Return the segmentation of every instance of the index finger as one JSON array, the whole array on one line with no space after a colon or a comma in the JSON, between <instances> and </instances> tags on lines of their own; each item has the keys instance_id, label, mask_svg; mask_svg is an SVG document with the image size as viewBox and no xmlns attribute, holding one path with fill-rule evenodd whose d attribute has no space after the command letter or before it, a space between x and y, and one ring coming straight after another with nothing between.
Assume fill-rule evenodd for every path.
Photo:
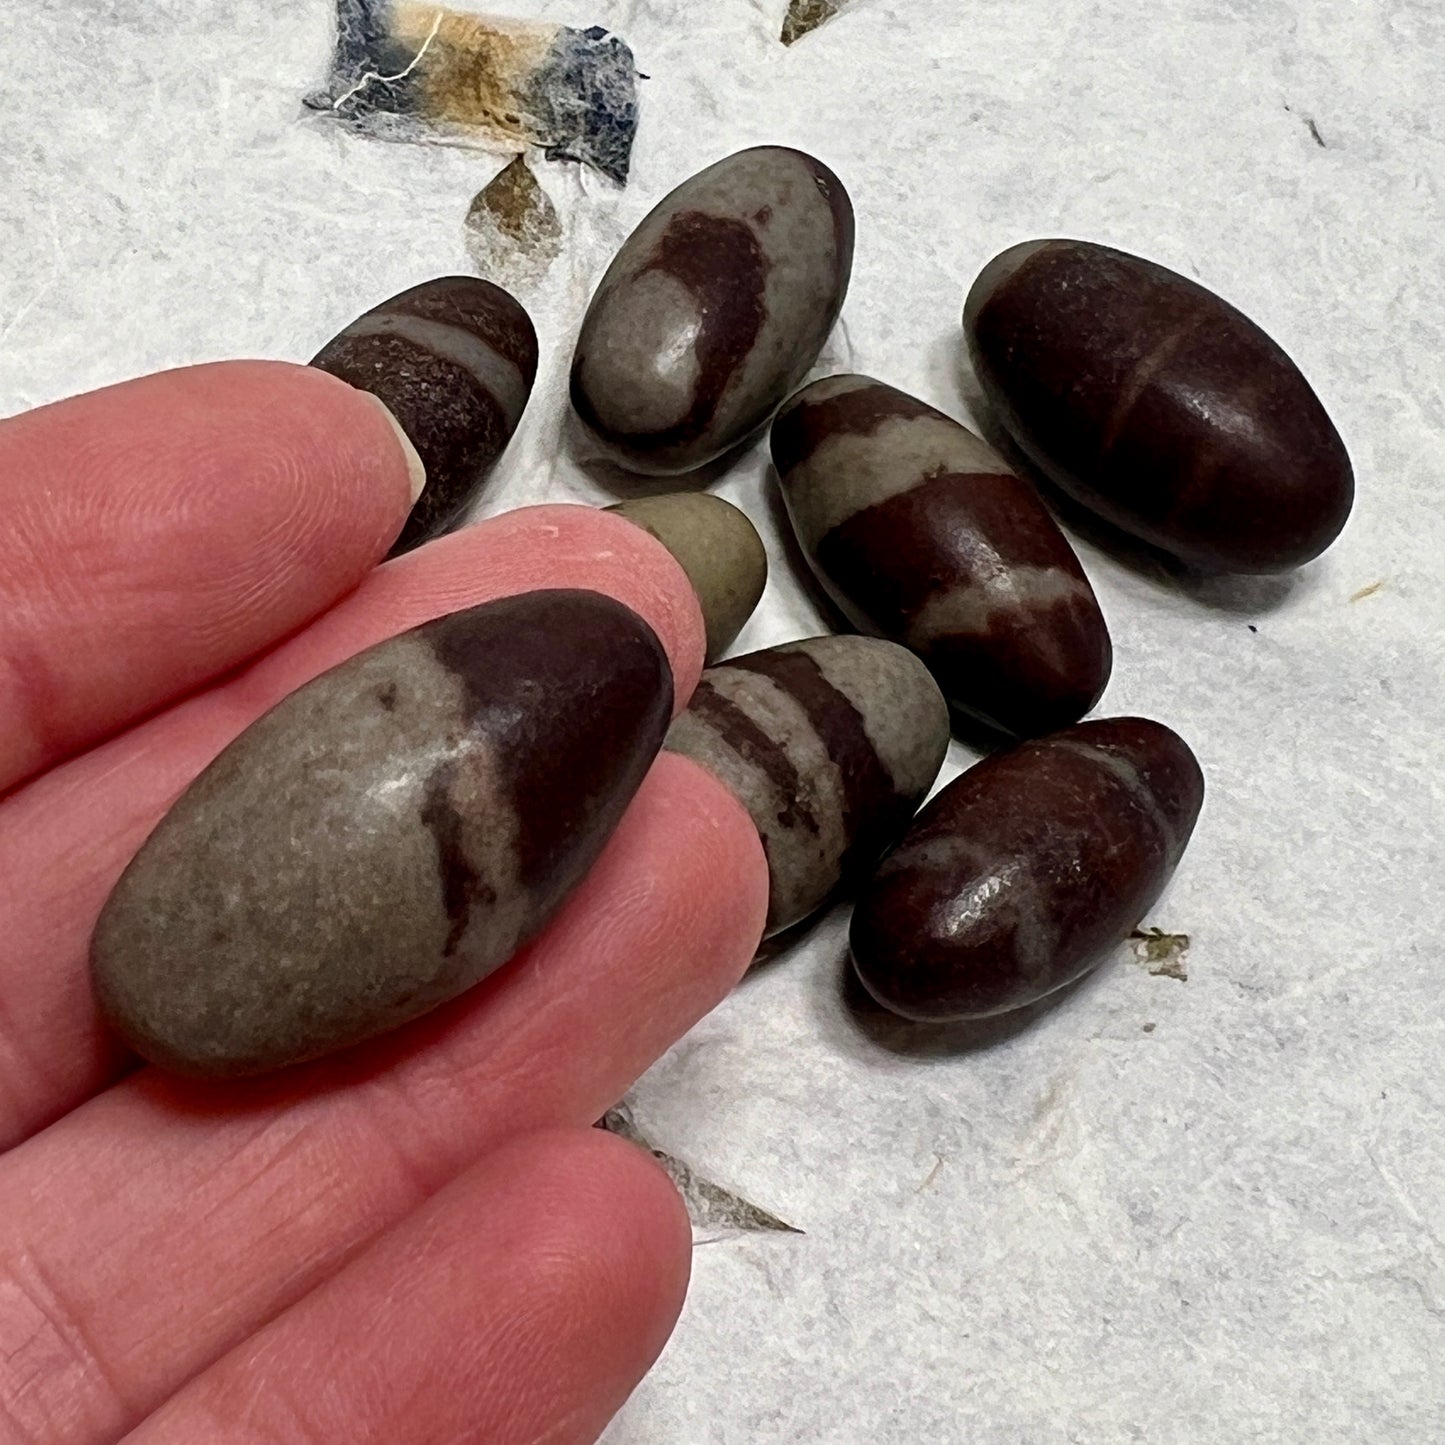
<instances>
[{"instance_id":1,"label":"index finger","mask_svg":"<svg viewBox=\"0 0 1445 1445\"><path fill-rule=\"evenodd\" d=\"M129 381L0 422L0 792L241 663L326 610L378 563L400 530L422 481L420 464L385 409L373 398L311 368L271 362L228 362L188 368Z\"/></svg>"}]
</instances>

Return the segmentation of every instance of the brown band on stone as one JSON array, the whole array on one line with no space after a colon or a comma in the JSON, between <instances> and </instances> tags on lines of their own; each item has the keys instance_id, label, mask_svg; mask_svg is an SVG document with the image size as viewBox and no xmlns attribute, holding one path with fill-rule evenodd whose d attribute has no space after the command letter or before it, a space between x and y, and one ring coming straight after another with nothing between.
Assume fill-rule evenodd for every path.
<instances>
[{"instance_id":1,"label":"brown band on stone","mask_svg":"<svg viewBox=\"0 0 1445 1445\"><path fill-rule=\"evenodd\" d=\"M771 429L771 448L775 467L784 476L811 457L826 440L842 435L871 435L886 422L898 418L932 417L947 420L936 409L891 387L876 382L815 401L805 395L782 411Z\"/></svg>"},{"instance_id":2,"label":"brown band on stone","mask_svg":"<svg viewBox=\"0 0 1445 1445\"><path fill-rule=\"evenodd\" d=\"M804 652L782 649L749 655L729 665L766 677L795 699L807 714L825 750L838 769L842 782L845 834L851 839L848 860L869 852L876 830L876 820L891 820L905 801L900 799L892 779L866 731L863 718L849 698L832 685L816 662Z\"/></svg>"},{"instance_id":3,"label":"brown band on stone","mask_svg":"<svg viewBox=\"0 0 1445 1445\"><path fill-rule=\"evenodd\" d=\"M529 593L489 604L484 615L459 614L433 625L426 636L439 661L464 684L474 722L493 740L497 766L517 818L518 877L545 901L554 887L553 866L556 838L598 827L598 811L618 796L618 772L628 775L621 794L629 799L660 746L672 711L672 675L664 647L644 621L619 601L585 590L561 589ZM591 700L588 709L574 706L578 696ZM569 759L566 769L553 765L556 757Z\"/></svg>"},{"instance_id":4,"label":"brown band on stone","mask_svg":"<svg viewBox=\"0 0 1445 1445\"><path fill-rule=\"evenodd\" d=\"M669 448L695 440L708 428L732 378L751 353L766 320L766 285L770 264L755 230L744 220L687 210L672 218L645 265L635 274L662 273L678 281L693 297L702 323L693 349L698 368L689 411L680 421L660 432L625 437L630 445L644 450ZM573 399L585 421L601 434L612 435L600 422L581 388L574 384Z\"/></svg>"},{"instance_id":5,"label":"brown band on stone","mask_svg":"<svg viewBox=\"0 0 1445 1445\"><path fill-rule=\"evenodd\" d=\"M451 925L443 949L445 959L454 956L470 924L474 905L492 905L497 901L497 890L479 875L465 845L465 823L452 798L451 791L457 772L455 762L448 761L440 765L427 781L421 809L421 820L436 838L438 865L444 906Z\"/></svg>"},{"instance_id":6,"label":"brown band on stone","mask_svg":"<svg viewBox=\"0 0 1445 1445\"><path fill-rule=\"evenodd\" d=\"M820 833L819 821L803 801L805 790L796 766L783 745L760 727L746 711L721 693L705 677L699 685L688 708L699 718L709 724L742 761L754 767L765 776L783 803L776 820L781 827L790 829L799 825L815 836Z\"/></svg>"}]
</instances>

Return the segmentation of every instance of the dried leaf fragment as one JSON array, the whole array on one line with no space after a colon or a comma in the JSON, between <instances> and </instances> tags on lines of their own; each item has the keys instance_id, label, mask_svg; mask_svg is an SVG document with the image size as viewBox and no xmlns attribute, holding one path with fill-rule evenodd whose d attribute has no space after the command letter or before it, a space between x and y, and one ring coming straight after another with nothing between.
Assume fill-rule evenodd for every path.
<instances>
[{"instance_id":1,"label":"dried leaf fragment","mask_svg":"<svg viewBox=\"0 0 1445 1445\"><path fill-rule=\"evenodd\" d=\"M803 37L836 16L844 0L792 0L784 20L780 38L784 46L790 46Z\"/></svg>"},{"instance_id":2,"label":"dried leaf fragment","mask_svg":"<svg viewBox=\"0 0 1445 1445\"><path fill-rule=\"evenodd\" d=\"M1171 978L1187 982L1188 976L1185 960L1191 941L1188 934L1170 934L1154 927L1144 930L1137 930L1130 935L1138 961L1147 968L1151 975Z\"/></svg>"},{"instance_id":3,"label":"dried leaf fragment","mask_svg":"<svg viewBox=\"0 0 1445 1445\"><path fill-rule=\"evenodd\" d=\"M466 244L469 255L480 274L491 279L515 284L538 281L559 253L564 229L554 206L521 154L517 156L473 198L465 218Z\"/></svg>"},{"instance_id":4,"label":"dried leaf fragment","mask_svg":"<svg viewBox=\"0 0 1445 1445\"><path fill-rule=\"evenodd\" d=\"M766 1210L706 1179L685 1163L654 1147L639 1130L625 1104L609 1111L598 1124L600 1128L628 1139L649 1151L673 1181L684 1198L694 1228L750 1233L767 1232L798 1234L804 1233Z\"/></svg>"}]
</instances>

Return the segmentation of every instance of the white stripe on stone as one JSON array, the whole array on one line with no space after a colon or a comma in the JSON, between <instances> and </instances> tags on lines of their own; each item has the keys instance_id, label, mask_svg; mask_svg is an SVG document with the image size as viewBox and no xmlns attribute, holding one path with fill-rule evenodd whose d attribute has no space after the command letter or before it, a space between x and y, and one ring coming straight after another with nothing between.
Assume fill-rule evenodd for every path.
<instances>
[{"instance_id":1,"label":"white stripe on stone","mask_svg":"<svg viewBox=\"0 0 1445 1445\"><path fill-rule=\"evenodd\" d=\"M520 945L525 932L534 919L535 901L521 879L519 844L524 824L519 814L517 798L491 744L467 749L460 754L447 791L450 802L461 821L461 847L479 883L495 892L495 901L478 901L458 944L458 954L467 959L479 948L492 958L509 959Z\"/></svg>"},{"instance_id":2,"label":"white stripe on stone","mask_svg":"<svg viewBox=\"0 0 1445 1445\"><path fill-rule=\"evenodd\" d=\"M948 635L987 635L998 613L1025 615L1041 613L1060 604L1075 603L1087 607L1093 595L1087 583L1059 567L1004 567L1000 561L999 569L967 584L958 585L934 595L917 613L907 631L908 645L919 648Z\"/></svg>"},{"instance_id":3,"label":"white stripe on stone","mask_svg":"<svg viewBox=\"0 0 1445 1445\"><path fill-rule=\"evenodd\" d=\"M714 771L734 792L752 816L767 845L773 888L771 915L789 922L814 907L836 882L839 863L850 841L845 829L845 799L842 775L803 708L784 690L760 674L724 667L705 674L706 685L749 717L762 733L782 748L799 778L799 796L786 797L762 767L747 760L712 720L690 710L673 723L666 745ZM800 821L787 826L781 819L798 804L817 822L817 834Z\"/></svg>"},{"instance_id":4,"label":"white stripe on stone","mask_svg":"<svg viewBox=\"0 0 1445 1445\"><path fill-rule=\"evenodd\" d=\"M1170 858L1174 858L1180 850L1179 841L1169 821L1159 805L1157 798L1137 768L1127 759L1119 754L1083 741L1073 740L1058 740L1052 745L1075 753L1102 766L1120 782L1136 804L1149 818L1156 828Z\"/></svg>"},{"instance_id":5,"label":"white stripe on stone","mask_svg":"<svg viewBox=\"0 0 1445 1445\"><path fill-rule=\"evenodd\" d=\"M934 473L1009 474L1011 469L989 446L968 430L948 418L892 417L869 434L839 432L824 440L783 484L790 514L804 546L814 550L828 533L860 512L915 489Z\"/></svg>"},{"instance_id":6,"label":"white stripe on stone","mask_svg":"<svg viewBox=\"0 0 1445 1445\"><path fill-rule=\"evenodd\" d=\"M1045 903L1038 880L1027 860L1016 855L1000 857L991 847L973 838L957 834L928 839L910 847L906 842L884 866L889 874L914 870L945 880L954 895L937 910L935 929L950 943L959 943L991 916L1008 916L1015 959L1022 977L1042 984L1052 972L1059 943L1057 924Z\"/></svg>"},{"instance_id":7,"label":"white stripe on stone","mask_svg":"<svg viewBox=\"0 0 1445 1445\"><path fill-rule=\"evenodd\" d=\"M900 796L921 796L937 777L948 735L948 711L936 683L918 658L895 644L872 638L843 636L814 639L779 651L799 650L814 661L826 681L846 698L861 717L864 733Z\"/></svg>"}]
</instances>

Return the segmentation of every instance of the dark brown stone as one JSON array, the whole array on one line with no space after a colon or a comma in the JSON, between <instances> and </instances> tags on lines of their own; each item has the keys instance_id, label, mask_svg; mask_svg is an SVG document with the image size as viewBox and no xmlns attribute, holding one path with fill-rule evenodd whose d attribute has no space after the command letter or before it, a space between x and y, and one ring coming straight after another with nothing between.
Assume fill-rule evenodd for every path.
<instances>
[{"instance_id":1,"label":"dark brown stone","mask_svg":"<svg viewBox=\"0 0 1445 1445\"><path fill-rule=\"evenodd\" d=\"M122 875L97 924L92 950L93 979L102 1014L136 1052L174 1071L205 1077L258 1073L342 1048L418 1017L487 976L541 929L600 853L661 744L672 706L671 672L660 642L644 622L619 602L592 592L560 590L530 593L447 616L368 650L292 694L243 733L186 791Z\"/></svg>"},{"instance_id":2,"label":"dark brown stone","mask_svg":"<svg viewBox=\"0 0 1445 1445\"><path fill-rule=\"evenodd\" d=\"M1089 242L1055 240L1024 243L996 257L975 281L965 308L965 328L978 380L1007 429L1027 456L1065 492L1112 523L1204 571L1257 573L1288 570L1321 554L1340 533L1353 503L1353 472L1343 443L1311 387L1282 349L1253 322L1203 286L1151 262Z\"/></svg>"},{"instance_id":3,"label":"dark brown stone","mask_svg":"<svg viewBox=\"0 0 1445 1445\"><path fill-rule=\"evenodd\" d=\"M815 361L841 309L851 270L854 226L851 205L840 181L815 158L784 147L757 147L726 158L684 182L657 206L624 244L600 283L581 328L571 374L571 396L575 411L603 456L632 471L663 475L692 472L760 428Z\"/></svg>"},{"instance_id":4,"label":"dark brown stone","mask_svg":"<svg viewBox=\"0 0 1445 1445\"><path fill-rule=\"evenodd\" d=\"M772 447L784 499L804 554L824 588L856 627L910 647L929 666L950 704L994 728L1018 735L1044 734L1076 721L1097 703L1111 671L1111 646L1104 618L1075 554L1033 488L1014 474L979 438L923 402L867 377L840 375L807 386L781 411L772 428Z\"/></svg>"},{"instance_id":5,"label":"dark brown stone","mask_svg":"<svg viewBox=\"0 0 1445 1445\"><path fill-rule=\"evenodd\" d=\"M1204 782L1193 753L1171 730L1149 720L1129 718L1089 722L986 758L943 790L922 812L860 897L851 926L852 952L857 975L877 1001L905 1017L939 1021L986 1016L1022 1007L1079 978L1134 929L1172 873L1191 834L1203 800Z\"/></svg>"},{"instance_id":6,"label":"dark brown stone","mask_svg":"<svg viewBox=\"0 0 1445 1445\"><path fill-rule=\"evenodd\" d=\"M410 288L360 316L320 351L311 364L375 395L388 406L415 447L426 468L427 484L389 556L399 555L451 529L471 507L518 425L534 382L538 357L536 335L525 310L509 293L486 281L469 277L444 277Z\"/></svg>"}]
</instances>

